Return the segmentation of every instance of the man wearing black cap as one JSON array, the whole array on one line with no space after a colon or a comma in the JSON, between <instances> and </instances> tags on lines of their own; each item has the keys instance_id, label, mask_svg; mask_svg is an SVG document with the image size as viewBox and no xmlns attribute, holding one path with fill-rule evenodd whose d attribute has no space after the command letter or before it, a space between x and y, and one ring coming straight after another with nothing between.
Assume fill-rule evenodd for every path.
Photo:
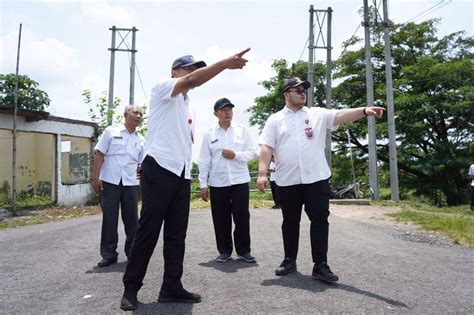
<instances>
[{"instance_id":1,"label":"man wearing black cap","mask_svg":"<svg viewBox=\"0 0 474 315\"><path fill-rule=\"evenodd\" d=\"M211 209L217 247L219 254L215 261L223 263L229 260L233 251L232 236L232 217L235 225L234 236L235 249L239 258L250 263L256 263L256 258L251 255L250 242L249 182L250 178L247 162L255 156L255 148L247 128L242 125L232 123L234 105L226 98L221 98L214 104L214 114L218 119L218 124L204 134L199 159L199 177L202 199L207 202L210 189ZM210 187L208 190L208 182Z\"/></svg>"},{"instance_id":2,"label":"man wearing black cap","mask_svg":"<svg viewBox=\"0 0 474 315\"><path fill-rule=\"evenodd\" d=\"M328 282L338 281L338 276L331 271L327 263L328 240L329 192L329 180L331 173L324 154L326 134L327 129L335 129L341 124L355 121L367 116L381 117L385 108L375 106L337 110L331 110L319 107L313 107L309 108L305 106L307 89L310 88L310 83L295 77L283 81L282 91L285 101L285 107L280 111L270 116L263 129L259 142L260 146L259 173L256 186L263 192L268 185L267 170L273 153L275 160L275 180L279 188L281 206L283 218L282 229L285 259L275 271L276 275L286 275L297 270L296 262L298 250L300 221L303 203L306 212L311 222L310 230L312 257L314 265L312 275L316 279Z\"/></svg>"},{"instance_id":3,"label":"man wearing black cap","mask_svg":"<svg viewBox=\"0 0 474 315\"><path fill-rule=\"evenodd\" d=\"M247 49L208 66L202 61L195 61L191 55L182 56L172 63L171 78L158 83L152 90L150 102L150 115L148 121L147 141L144 149L145 155L141 169L142 207L138 229L136 233L123 279L125 288L120 307L124 310L132 310L137 308L137 294L142 285L148 264L158 240L161 228L164 221L164 247L163 245L164 269L163 281L158 302L173 302L196 303L201 301L201 297L184 289L181 281L185 248L185 240L189 216L190 194L191 147L194 140L194 123L190 113L188 91L205 83L226 69L242 69L248 61L242 56L251 49Z\"/></svg>"}]
</instances>

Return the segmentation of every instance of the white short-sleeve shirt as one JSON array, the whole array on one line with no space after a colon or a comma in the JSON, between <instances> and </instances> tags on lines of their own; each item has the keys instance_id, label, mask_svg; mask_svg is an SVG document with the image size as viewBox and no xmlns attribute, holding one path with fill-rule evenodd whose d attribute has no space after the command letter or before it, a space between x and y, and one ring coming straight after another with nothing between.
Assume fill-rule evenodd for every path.
<instances>
[{"instance_id":1,"label":"white short-sleeve shirt","mask_svg":"<svg viewBox=\"0 0 474 315\"><path fill-rule=\"evenodd\" d=\"M143 157L143 153L145 138L135 131L130 134L124 125L122 124L107 127L101 136L95 148L97 150L104 154L104 162L100 170L99 180L118 185L122 179L122 185L127 186L132 186L139 185L139 180L136 178L137 166L141 161Z\"/></svg>"},{"instance_id":2,"label":"white short-sleeve shirt","mask_svg":"<svg viewBox=\"0 0 474 315\"><path fill-rule=\"evenodd\" d=\"M270 116L266 123L260 136L259 145L267 145L273 148L273 154L275 158L275 173L274 175L276 184L280 186L287 186L301 184L308 184L327 179L331 176L331 172L325 157L325 142L327 129L333 130L338 126L333 126L335 117L338 111L317 107L313 107L309 108L305 106L298 111L294 112L285 106L282 110Z\"/></svg>"},{"instance_id":3,"label":"white short-sleeve shirt","mask_svg":"<svg viewBox=\"0 0 474 315\"><path fill-rule=\"evenodd\" d=\"M178 78L171 78L160 82L152 89L150 101L150 112L148 120L148 132L146 137L145 156L150 155L162 167L179 176L180 176L185 169L185 178L190 179L191 160L193 137L194 120L190 112L188 97L184 98L183 94L172 97L172 93Z\"/></svg>"},{"instance_id":4,"label":"white short-sleeve shirt","mask_svg":"<svg viewBox=\"0 0 474 315\"><path fill-rule=\"evenodd\" d=\"M251 182L247 162L255 156L255 147L247 128L239 124L233 124L226 130L222 129L218 124L209 130L204 134L200 152L199 163L199 180L201 188L206 188L208 182L211 187L224 187ZM234 159L227 159L222 156L222 149L233 150L236 155Z\"/></svg>"}]
</instances>

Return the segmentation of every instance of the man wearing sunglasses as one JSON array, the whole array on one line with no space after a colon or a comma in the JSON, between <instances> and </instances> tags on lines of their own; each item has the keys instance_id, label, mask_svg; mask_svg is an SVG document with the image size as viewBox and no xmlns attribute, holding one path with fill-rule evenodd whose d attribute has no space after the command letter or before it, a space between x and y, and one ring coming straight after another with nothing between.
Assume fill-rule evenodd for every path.
<instances>
[{"instance_id":1,"label":"man wearing sunglasses","mask_svg":"<svg viewBox=\"0 0 474 315\"><path fill-rule=\"evenodd\" d=\"M134 310L138 306L137 294L142 285L148 264L158 240L161 228L164 222L163 246L164 266L163 281L158 299L160 303L169 302L198 303L202 298L197 294L186 291L181 282L185 249L185 240L188 223L190 200L191 147L194 140L194 122L190 113L188 91L205 83L226 69L242 69L248 61L243 56L250 48L208 66L202 61L195 61L191 55L182 56L172 63L171 78L158 83L152 90L150 102L150 115L148 121L147 141L144 149L145 155L141 168L142 208L138 226L123 279L125 288L120 307L124 310Z\"/></svg>"},{"instance_id":2,"label":"man wearing sunglasses","mask_svg":"<svg viewBox=\"0 0 474 315\"><path fill-rule=\"evenodd\" d=\"M275 159L275 180L279 188L281 209L283 217L282 230L284 246L284 260L275 271L276 275L282 276L297 271L296 261L298 250L301 213L303 204L311 223L310 231L313 265L312 276L316 279L327 282L338 282L338 276L331 271L327 263L328 239L329 193L329 180L331 172L326 160L324 150L327 129L334 130L341 124L355 121L367 116L381 117L385 108L375 106L337 110L331 110L319 107L306 108L307 89L311 87L309 82L294 77L284 81L282 91L285 101L285 107L280 111L270 116L264 127L259 140L260 147L259 172L257 183L259 190L263 191L268 187L267 169L273 154Z\"/></svg>"}]
</instances>

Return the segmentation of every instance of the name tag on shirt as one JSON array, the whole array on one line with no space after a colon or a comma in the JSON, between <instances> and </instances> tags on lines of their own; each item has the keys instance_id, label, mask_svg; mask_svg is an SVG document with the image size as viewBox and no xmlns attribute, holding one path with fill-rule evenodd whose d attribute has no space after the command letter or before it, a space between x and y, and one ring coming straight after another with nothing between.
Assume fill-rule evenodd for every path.
<instances>
[{"instance_id":1,"label":"name tag on shirt","mask_svg":"<svg viewBox=\"0 0 474 315\"><path fill-rule=\"evenodd\" d=\"M212 140L211 143L212 144L218 141L218 139L214 139L216 140Z\"/></svg>"},{"instance_id":2,"label":"name tag on shirt","mask_svg":"<svg viewBox=\"0 0 474 315\"><path fill-rule=\"evenodd\" d=\"M113 136L114 139L123 139L123 137L121 136Z\"/></svg>"}]
</instances>

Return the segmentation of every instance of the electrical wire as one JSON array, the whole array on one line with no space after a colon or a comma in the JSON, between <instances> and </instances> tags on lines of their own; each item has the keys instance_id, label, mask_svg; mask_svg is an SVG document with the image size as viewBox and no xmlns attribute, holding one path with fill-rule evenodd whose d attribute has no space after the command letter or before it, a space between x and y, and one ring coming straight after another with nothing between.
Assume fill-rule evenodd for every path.
<instances>
[{"instance_id":1,"label":"electrical wire","mask_svg":"<svg viewBox=\"0 0 474 315\"><path fill-rule=\"evenodd\" d=\"M448 2L444 2L447 0L441 0L440 2L416 15L410 19L405 22L406 23L413 22L420 19L425 16L434 12L451 3L453 1L451 0L446 1Z\"/></svg>"}]
</instances>

